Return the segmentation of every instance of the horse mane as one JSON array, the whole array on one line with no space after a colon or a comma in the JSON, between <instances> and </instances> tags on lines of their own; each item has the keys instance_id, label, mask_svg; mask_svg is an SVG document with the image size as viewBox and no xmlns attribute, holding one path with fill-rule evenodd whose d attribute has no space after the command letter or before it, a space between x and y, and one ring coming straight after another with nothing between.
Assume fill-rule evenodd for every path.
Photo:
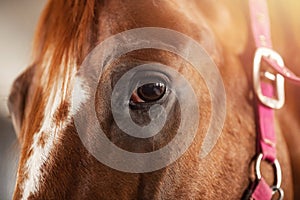
<instances>
[{"instance_id":1,"label":"horse mane","mask_svg":"<svg viewBox=\"0 0 300 200\"><path fill-rule=\"evenodd\" d=\"M43 11L38 24L34 38L32 58L32 65L25 71L34 70L35 75L32 81L39 84L37 87L33 88L30 94L33 101L27 107L28 111L23 120L30 121L31 126L22 126L23 131L33 134L38 130L41 125L41 121L44 117L44 111L46 103L50 100L50 90L63 90L63 88L69 88L71 74L75 67L79 66L83 60L85 55L91 50L96 43L98 33L97 29L98 17L98 11L97 7L101 2L94 0L48 0L47 4ZM61 99L65 99L65 96L70 95L68 91L63 91Z\"/></svg>"},{"instance_id":2,"label":"horse mane","mask_svg":"<svg viewBox=\"0 0 300 200\"><path fill-rule=\"evenodd\" d=\"M97 11L96 7L99 2L95 0L67 0L63 1L59 0L49 0L40 18L36 32L33 47L33 61L35 65L42 65L44 61L49 59L49 55L51 56L50 63L48 63L49 70L47 76L54 80L61 69L57 69L62 65L67 66L70 61L78 65L83 61L85 55L90 49L92 44L96 44L97 34L96 24L98 23ZM64 67L63 74L67 74L67 67Z\"/></svg>"}]
</instances>

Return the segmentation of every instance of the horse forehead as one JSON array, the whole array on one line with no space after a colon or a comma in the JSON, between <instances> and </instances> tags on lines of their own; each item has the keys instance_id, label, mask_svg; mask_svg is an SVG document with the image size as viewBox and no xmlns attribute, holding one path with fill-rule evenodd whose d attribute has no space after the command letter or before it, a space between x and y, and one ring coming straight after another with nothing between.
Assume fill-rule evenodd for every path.
<instances>
[{"instance_id":1,"label":"horse forehead","mask_svg":"<svg viewBox=\"0 0 300 200\"><path fill-rule=\"evenodd\" d=\"M142 27L159 27L168 28L176 30L183 32L187 32L196 28L203 28L206 23L204 18L198 10L192 6L188 6L185 4L174 1L132 1L127 0L123 1L108 1L107 3L101 10L98 18L99 18L100 25L99 30L100 36L106 37L110 35L130 29ZM189 3L193 6L193 0Z\"/></svg>"},{"instance_id":2,"label":"horse forehead","mask_svg":"<svg viewBox=\"0 0 300 200\"><path fill-rule=\"evenodd\" d=\"M158 1L160 0L150 1L132 1L126 0L124 1L108 1L103 8L101 8L98 18L99 23L97 28L99 33L97 38L99 43L114 35L127 30L146 27L158 27L165 28L180 32L193 39L203 46L203 47L214 60L217 64L222 62L219 40L218 42L214 31L199 8L195 6L197 2L192 1L188 4L175 1Z\"/></svg>"}]
</instances>

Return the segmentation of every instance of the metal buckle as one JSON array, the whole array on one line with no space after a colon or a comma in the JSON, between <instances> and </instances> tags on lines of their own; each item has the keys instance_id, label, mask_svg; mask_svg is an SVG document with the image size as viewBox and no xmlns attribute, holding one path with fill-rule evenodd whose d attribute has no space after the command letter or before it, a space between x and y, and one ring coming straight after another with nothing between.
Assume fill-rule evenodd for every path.
<instances>
[{"instance_id":1,"label":"metal buckle","mask_svg":"<svg viewBox=\"0 0 300 200\"><path fill-rule=\"evenodd\" d=\"M262 92L260 82L261 84L260 75L260 69L263 56L264 57L268 59L273 60L281 67L284 68L284 62L282 58L278 53L271 49L263 47L261 47L256 50L254 58L253 69L253 79L254 89L258 98L261 102L262 103L267 106L274 109L280 109L284 105L285 99L284 82L284 78L282 75L278 74L274 75L276 83L277 93L277 98L278 99L265 96Z\"/></svg>"},{"instance_id":2,"label":"metal buckle","mask_svg":"<svg viewBox=\"0 0 300 200\"><path fill-rule=\"evenodd\" d=\"M282 180L282 174L280 164L278 160L276 158L275 160L272 164L274 171L274 176L275 178L274 185L271 187L273 192L273 196L277 191L279 193L280 197L279 199L282 199L284 195L284 193L282 189L280 188ZM255 162L255 175L257 180L261 180L262 178L261 172L260 168L262 159L263 158L263 154L261 152L257 157L257 158Z\"/></svg>"}]
</instances>

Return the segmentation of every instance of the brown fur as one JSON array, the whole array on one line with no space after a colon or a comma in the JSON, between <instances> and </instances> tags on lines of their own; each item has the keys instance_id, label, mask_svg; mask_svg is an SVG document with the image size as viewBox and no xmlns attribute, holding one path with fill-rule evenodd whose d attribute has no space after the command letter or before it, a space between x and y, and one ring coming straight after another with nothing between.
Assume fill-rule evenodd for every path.
<instances>
[{"instance_id":1,"label":"brown fur","mask_svg":"<svg viewBox=\"0 0 300 200\"><path fill-rule=\"evenodd\" d=\"M57 125L59 125L61 121L63 121L67 120L68 115L69 113L69 109L70 105L69 102L65 101L61 103L58 108L54 115L55 120Z\"/></svg>"},{"instance_id":2,"label":"brown fur","mask_svg":"<svg viewBox=\"0 0 300 200\"><path fill-rule=\"evenodd\" d=\"M31 96L25 101L13 108L23 113L19 119L22 150L14 199L21 199L22 184L28 175L23 170L24 164L29 156L33 136L41 127L45 105L49 97L48 91L61 75L66 76L70 71L67 67L59 69L63 63L71 59L73 63L80 64L88 52L96 45L108 37L125 30L140 27L151 26L169 28L187 34L203 45L218 65L225 85L227 98L227 116L222 134L216 146L208 156L200 160L198 156L210 115L209 98L202 79L194 76L189 66L176 66L179 58L167 54L138 52L125 58L125 63L131 59L146 60L154 56L159 62L167 63L179 68L185 77L190 77L191 84L197 87L196 93L200 94L201 116L200 127L194 142L187 152L176 162L161 170L144 174L132 174L116 171L102 164L89 154L80 141L72 122L60 135L60 141L43 167L41 185L38 193L31 195L29 199L194 199L240 199L249 183L249 167L255 152L255 116L253 110L253 96L250 78L254 46L249 27L249 17L247 3L229 0L219 2L211 1L165 1L155 0L151 1L119 0L102 1L88 0L50 0L43 13L36 36L34 61L36 65L33 81L30 86ZM300 97L299 88L287 84L287 99L286 106L276 113L278 145L278 156L283 172L283 187L286 193L286 199L300 198L300 141L299 131L300 107L297 101ZM299 10L299 2L281 0L269 2L274 48L280 52L288 65L300 75L300 69L295 68L300 62L297 54L300 50L299 27L299 15L296 6ZM53 57L45 86L41 84L40 76L45 74L43 65L49 54ZM119 132L114 127L114 122L107 121L105 125L110 135L118 136ZM67 102L57 112L57 121L65 119ZM264 164L263 173L271 185L272 173ZM101 116L108 121L109 111L105 111ZM111 78L108 74L102 81L109 83ZM66 80L65 84L70 88L73 84ZM66 94L65 101L70 101L70 94ZM103 105L106 101L100 101L99 106ZM124 140L122 145L126 145L128 141ZM30 80L25 76L26 83Z\"/></svg>"}]
</instances>

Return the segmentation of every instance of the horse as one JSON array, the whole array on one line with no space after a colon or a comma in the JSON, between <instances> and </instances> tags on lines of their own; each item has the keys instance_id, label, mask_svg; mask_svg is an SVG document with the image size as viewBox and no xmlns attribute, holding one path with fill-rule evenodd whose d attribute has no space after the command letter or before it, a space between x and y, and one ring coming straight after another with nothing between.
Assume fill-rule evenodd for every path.
<instances>
[{"instance_id":1,"label":"horse","mask_svg":"<svg viewBox=\"0 0 300 200\"><path fill-rule=\"evenodd\" d=\"M254 176L251 164L256 153L256 115L253 107L256 97L253 91L251 78L253 57L256 48L251 32L249 7L246 1L199 1L195 0L185 1L172 0L168 1L152 0L146 1L124 0L49 0L41 16L35 37L32 63L14 82L9 99L9 107L21 150L13 199L182 199L242 199ZM112 114L110 103L111 94L116 82L128 71L140 64L147 64L147 60L162 64L158 69L166 65L178 72L187 80L193 88L199 108L198 126L193 141L187 150L175 161L164 167L155 170L136 173L115 169L101 162L87 150L78 133L74 116L83 113L87 115L86 123L90 120L90 111L80 110L80 106L72 101L73 91L85 91L85 85L75 81L85 59L92 50L108 38L125 31L144 27L158 27L175 31L188 36L201 45L216 65L222 78L226 94L226 117L220 136L211 151L204 157L198 157L212 115L211 100L204 77L198 76L196 70L186 61L174 53L152 48L136 50L128 52L111 62L101 76L97 85L94 104L96 117L108 139L120 148L137 153L147 153L164 147L174 138L179 127L181 110L177 100L164 100L162 104L169 104L170 110L165 125L158 135L148 138L138 138L126 135L117 125ZM299 133L300 107L297 102L300 97L299 89L294 85L286 82L286 102L284 107L275 113L275 122L277 142L277 156L282 168L282 187L286 199L300 198L300 145ZM268 1L271 23L271 32L275 50L281 54L287 64L296 74L300 74L300 69L295 66L300 64L297 54L300 49L299 30L299 13L300 3L290 0ZM159 102L167 93L166 85L159 80L153 84L146 84L137 88L130 98L131 114L134 122L138 124L149 123L149 116L144 116L141 102ZM270 187L274 178L273 170L269 164L262 163L262 174ZM76 98L83 104L93 104L83 100L87 97L84 92ZM115 159L108 154L108 159ZM153 87L156 91L153 97ZM150 159L146 164L152 164ZM190 120L196 116L190 116Z\"/></svg>"}]
</instances>

